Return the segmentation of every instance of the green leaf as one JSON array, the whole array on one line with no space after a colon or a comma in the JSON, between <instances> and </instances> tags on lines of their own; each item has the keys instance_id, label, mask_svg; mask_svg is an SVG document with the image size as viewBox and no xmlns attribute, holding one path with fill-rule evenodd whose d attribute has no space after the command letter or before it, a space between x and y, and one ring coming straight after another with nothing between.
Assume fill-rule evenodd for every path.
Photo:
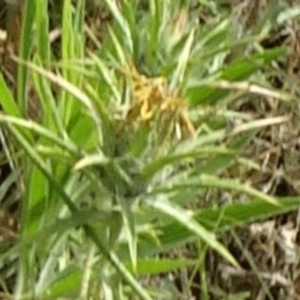
<instances>
[{"instance_id":1,"label":"green leaf","mask_svg":"<svg viewBox=\"0 0 300 300\"><path fill-rule=\"evenodd\" d=\"M276 59L285 54L285 50L281 48L276 48L278 49L266 50L265 52L256 54L249 57L241 59L234 61L231 65L223 67L223 69L217 71L218 77L214 79L221 79L229 81L240 81L247 80L255 72L264 66L268 65L271 61ZM197 84L191 85L187 88L186 95L192 105L207 104L214 104L222 99L230 93L230 91L209 86L204 84Z\"/></svg>"},{"instance_id":2,"label":"green leaf","mask_svg":"<svg viewBox=\"0 0 300 300\"><path fill-rule=\"evenodd\" d=\"M18 106L15 100L11 91L7 85L1 72L0 74L0 96L1 94L0 101L1 109L7 114L14 116L20 116L21 114L19 110Z\"/></svg>"},{"instance_id":3,"label":"green leaf","mask_svg":"<svg viewBox=\"0 0 300 300\"><path fill-rule=\"evenodd\" d=\"M209 231L199 223L197 223L193 217L188 215L188 214L185 210L178 206L176 206L172 203L170 203L161 197L160 196L157 200L153 201L147 201L147 205L171 217L177 221L177 225L182 226L196 237L197 237L204 241L208 246L212 248L222 256L229 262L234 265L238 267L239 265L235 259L221 243L217 241L216 237L212 231Z\"/></svg>"},{"instance_id":4,"label":"green leaf","mask_svg":"<svg viewBox=\"0 0 300 300\"><path fill-rule=\"evenodd\" d=\"M253 222L262 221L275 216L297 210L300 204L300 197L287 197L285 198L279 198L278 201L281 205L276 206L260 200L252 200L247 203L236 203L218 208L211 208L203 209L193 216L194 220L200 224L204 228L209 231L219 233ZM172 249L183 245L196 239L194 234L182 224L174 222L165 226L157 226L155 231L159 232L159 237L160 244L158 245L145 239L140 242L139 247L139 253L142 255L153 255L157 253L167 252Z\"/></svg>"},{"instance_id":5,"label":"green leaf","mask_svg":"<svg viewBox=\"0 0 300 300\"><path fill-rule=\"evenodd\" d=\"M137 265L136 273L140 276L147 275L158 275L158 274L170 272L182 268L196 265L197 264L197 260L187 259L174 259L174 260L159 258L161 259L152 259L138 260ZM132 272L133 272L132 265L130 264L126 264L127 268Z\"/></svg>"}]
</instances>

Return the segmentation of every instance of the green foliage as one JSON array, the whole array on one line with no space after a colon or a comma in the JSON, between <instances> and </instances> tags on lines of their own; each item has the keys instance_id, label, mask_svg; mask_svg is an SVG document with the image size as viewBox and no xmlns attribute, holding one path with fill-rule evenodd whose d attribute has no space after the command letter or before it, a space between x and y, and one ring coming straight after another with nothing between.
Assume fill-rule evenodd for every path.
<instances>
[{"instance_id":1,"label":"green foliage","mask_svg":"<svg viewBox=\"0 0 300 300\"><path fill-rule=\"evenodd\" d=\"M188 1L119 1L120 5L108 0L101 4L109 11L113 18L103 39L96 43L94 52L87 48L84 14L86 2L65 0L63 4L61 50L61 60L54 61L48 31L47 1L26 1L20 50L17 99L14 98L0 75L1 106L0 125L10 133L9 146L6 150L21 170L17 183L22 201L18 237L8 251L1 246L1 262L11 265L10 272L16 274L14 290L16 299L133 299L135 293L140 299L154 299L159 292L141 283L138 276L155 275L190 266L201 260L180 257L172 259L165 256L168 251L192 242L200 242L199 256L205 256L207 247L211 248L231 264L238 266L237 261L218 239L217 234L244 224L293 210L299 205L299 198L276 199L259 191L236 178L226 178L225 171L234 164L253 163L242 156L242 152L260 128L284 122L285 118L251 119L231 128L230 122L232 114L241 119L243 113L234 113L225 104L250 91L237 91L217 86L221 82L250 82L265 67L284 53L284 49L254 50L245 56L245 48L257 38L250 36L237 40L238 30L232 26L231 17L219 15L218 25L198 26L197 19L198 9L192 10ZM153 118L144 123L135 122L138 117L126 118L134 105L134 82L139 80L146 85L139 88L147 95L153 78L163 78L167 80L168 97L182 100L187 107L186 120L195 125L194 136L185 136L185 129L176 118L177 110L162 123L159 111L152 109ZM27 87L33 84L40 103L42 120L32 121L26 118ZM213 196L204 208L207 189L227 190L237 199L224 205ZM198 1L214 13L219 13L213 1ZM2 276L0 283L5 291L10 289ZM129 68L133 65L137 70L137 80ZM246 196L246 203L239 203L240 195ZM1 184L0 192L4 188L8 182ZM228 62L229 53L234 54Z\"/></svg>"}]
</instances>

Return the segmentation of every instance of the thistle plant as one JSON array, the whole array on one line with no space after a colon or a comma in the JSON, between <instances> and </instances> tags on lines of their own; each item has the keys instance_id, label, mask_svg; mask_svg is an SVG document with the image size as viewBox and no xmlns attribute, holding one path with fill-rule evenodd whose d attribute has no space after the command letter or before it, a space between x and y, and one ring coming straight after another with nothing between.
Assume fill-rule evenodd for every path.
<instances>
[{"instance_id":1,"label":"thistle plant","mask_svg":"<svg viewBox=\"0 0 300 300\"><path fill-rule=\"evenodd\" d=\"M242 224L294 209L299 203L297 199L289 198L280 206L277 199L256 189L237 177L226 176L226 171L233 166L249 167L255 164L243 155L243 151L262 127L279 125L288 120L284 117L261 118L233 110L232 103L256 88L247 81L283 53L282 49L253 51L246 56L242 55L255 37L237 38L239 33L231 18L218 12L219 7L211 1L199 1L207 4L199 7L196 1L104 1L100 4L110 17L100 25L106 29L101 36L87 25L85 1L64 0L62 4L60 47L60 58L53 54L53 46L49 30L48 1L27 1L24 6L19 55L11 58L18 64L17 92L14 96L0 74L1 133L3 148L2 160L11 164L11 175L0 186L0 191L14 187L10 194L18 204L18 230L14 238L1 241L1 288L6 298L12 293L16 299L149 299L180 299L179 292L167 285L167 273L204 264L208 249L236 268L240 267L236 259L218 239L217 234ZM171 255L170 251L183 248L188 244L197 245L197 255L193 258ZM39 102L39 118L29 119L26 108L32 96ZM203 7L210 12L211 21L202 26L198 18ZM268 93L282 100L288 96L266 87L253 91ZM151 284L144 278L156 278L163 273L161 286ZM222 201L217 197L225 190L235 199ZM203 279L201 285L205 296L207 282ZM2 206L10 199L1 199ZM207 193L213 190L221 193Z\"/></svg>"}]
</instances>

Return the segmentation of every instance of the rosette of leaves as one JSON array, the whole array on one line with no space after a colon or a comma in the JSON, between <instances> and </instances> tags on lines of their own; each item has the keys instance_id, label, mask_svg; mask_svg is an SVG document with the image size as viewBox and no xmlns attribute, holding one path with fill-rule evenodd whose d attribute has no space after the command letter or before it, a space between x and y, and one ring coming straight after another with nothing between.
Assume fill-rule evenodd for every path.
<instances>
[{"instance_id":1,"label":"rosette of leaves","mask_svg":"<svg viewBox=\"0 0 300 300\"><path fill-rule=\"evenodd\" d=\"M62 17L61 60L53 63L48 32L47 1L26 2L20 51L17 102L0 76L1 104L4 111L0 116L1 126L5 126L11 134L12 142L9 152L17 161L21 170L19 180L22 202L18 237L9 252L1 252L2 260L11 264L2 288L15 294L18 300L23 295L39 298L80 297L84 299L171 299L178 296L174 281L169 284L167 273L178 269L204 265L206 250L211 248L229 263L238 268L235 258L217 238L217 233L254 219L260 219L295 207L300 203L295 199L289 199L284 206L278 206L277 200L243 183L237 178L224 178L224 171L233 164L254 165L240 154L260 128L286 121L281 117L261 120L252 116L230 110L227 105L250 91L230 88L231 82L248 80L282 53L280 49L244 54L251 38L239 39L229 17L223 18L212 4L207 6L212 16L200 27L197 1L104 1L112 17L106 37L100 42L84 23L85 1L79 1L73 6L70 0L64 0ZM28 84L33 84L40 100L43 118L39 123L24 119L22 106L27 102L25 90ZM218 197L207 197L207 190L227 190L234 196L243 194L247 202L230 201L223 207ZM194 258L166 255L171 251L188 243L196 243L198 252ZM163 274L160 286L153 286L144 278ZM87 35L95 44L92 51L84 46ZM14 274L13 285L7 285L9 274ZM33 29L37 33L28 40L25 38ZM57 86L54 94L53 83ZM202 286L207 285L203 278Z\"/></svg>"}]
</instances>

